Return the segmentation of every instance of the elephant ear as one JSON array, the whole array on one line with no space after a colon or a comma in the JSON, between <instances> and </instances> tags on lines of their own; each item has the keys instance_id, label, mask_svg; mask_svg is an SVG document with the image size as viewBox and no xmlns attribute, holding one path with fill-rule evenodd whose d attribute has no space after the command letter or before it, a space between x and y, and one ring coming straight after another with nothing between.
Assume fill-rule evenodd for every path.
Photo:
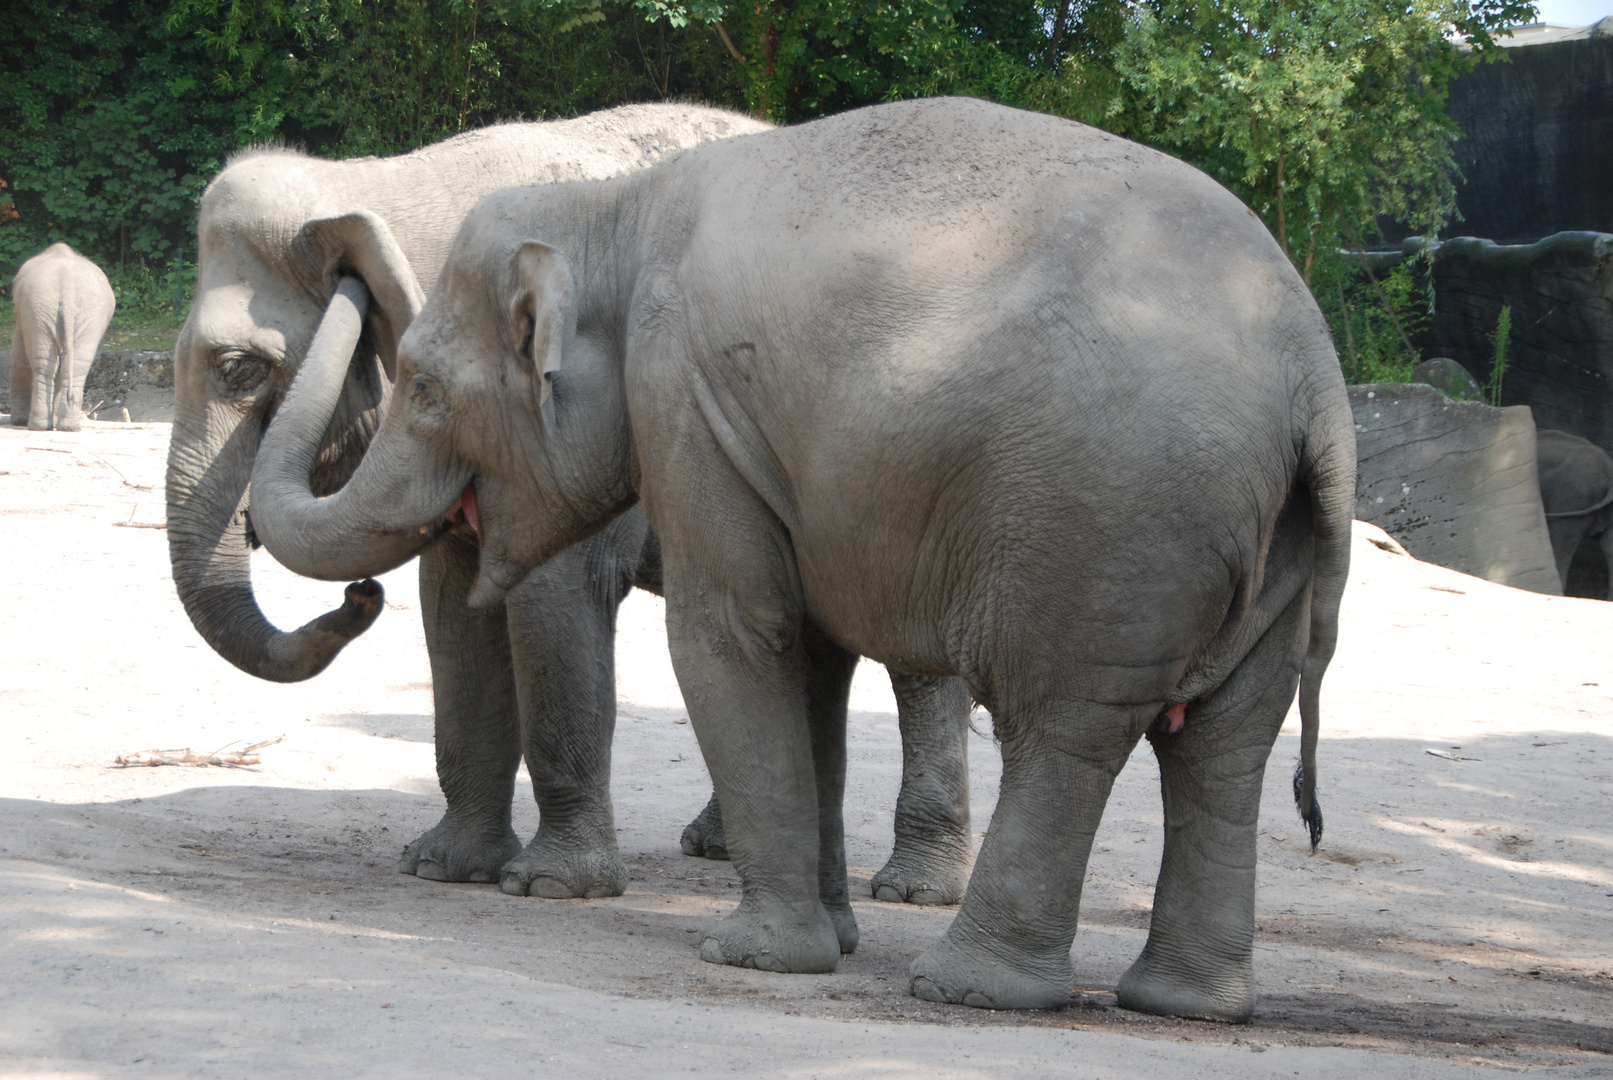
<instances>
[{"instance_id":1,"label":"elephant ear","mask_svg":"<svg viewBox=\"0 0 1613 1080\"><path fill-rule=\"evenodd\" d=\"M395 378L397 346L405 330L422 309L425 297L415 274L386 221L372 211L364 210L307 222L291 255L298 277L321 299L330 297L343 273L362 277L373 299L370 318L377 351L389 379Z\"/></svg>"},{"instance_id":2,"label":"elephant ear","mask_svg":"<svg viewBox=\"0 0 1613 1080\"><path fill-rule=\"evenodd\" d=\"M515 299L512 317L521 362L533 380L538 406L547 435L553 432L552 375L561 369L564 355L572 346L576 328L576 281L569 259L559 250L538 241L527 241L520 246L515 257Z\"/></svg>"}]
</instances>

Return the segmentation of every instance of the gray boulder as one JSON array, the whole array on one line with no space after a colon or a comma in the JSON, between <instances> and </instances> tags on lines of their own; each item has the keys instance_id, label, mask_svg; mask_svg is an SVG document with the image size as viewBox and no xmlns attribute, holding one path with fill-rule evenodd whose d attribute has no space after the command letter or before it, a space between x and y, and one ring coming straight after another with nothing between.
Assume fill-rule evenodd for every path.
<instances>
[{"instance_id":1,"label":"gray boulder","mask_svg":"<svg viewBox=\"0 0 1613 1080\"><path fill-rule=\"evenodd\" d=\"M1493 408L1478 402L1453 401L1429 385L1367 384L1349 388L1356 429L1358 465L1356 517L1382 527L1416 558L1510 586L1553 595L1562 593L1541 500L1537 475L1535 424L1528 407Z\"/></svg>"}]
</instances>

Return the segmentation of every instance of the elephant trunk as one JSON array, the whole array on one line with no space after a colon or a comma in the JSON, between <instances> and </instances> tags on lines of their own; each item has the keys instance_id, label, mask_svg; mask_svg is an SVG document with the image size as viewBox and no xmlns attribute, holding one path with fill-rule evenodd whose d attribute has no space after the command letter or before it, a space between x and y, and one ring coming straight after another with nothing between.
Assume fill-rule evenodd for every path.
<instances>
[{"instance_id":1,"label":"elephant trunk","mask_svg":"<svg viewBox=\"0 0 1613 1080\"><path fill-rule=\"evenodd\" d=\"M171 447L167 487L168 536L175 588L192 623L210 647L241 670L272 682L296 682L322 672L348 642L365 632L382 610L382 590L376 582L367 581L348 585L344 605L287 634L270 624L256 601L250 574L250 548L241 505L257 440L255 423L238 423L200 482L189 467L187 441L177 433Z\"/></svg>"},{"instance_id":2,"label":"elephant trunk","mask_svg":"<svg viewBox=\"0 0 1613 1080\"><path fill-rule=\"evenodd\" d=\"M335 495L316 497L309 480L322 439L339 401L348 359L362 330L369 295L362 281L346 276L340 282L296 378L258 448L252 483L253 526L258 537L278 560L298 574L332 581L382 573L411 559L447 525L446 513L467 488L471 473L419 444L406 432L395 395L378 435L350 480Z\"/></svg>"},{"instance_id":3,"label":"elephant trunk","mask_svg":"<svg viewBox=\"0 0 1613 1080\"><path fill-rule=\"evenodd\" d=\"M381 587L371 580L348 585L344 604L288 634L269 623L255 599L250 572L250 547L244 510L245 493L261 430L254 416L243 419L229 406L218 406L199 414L181 412L176 418L167 471L167 528L175 588L194 626L211 648L244 672L273 682L293 682L310 678L325 669L346 644L364 632L376 620L384 604Z\"/></svg>"}]
</instances>

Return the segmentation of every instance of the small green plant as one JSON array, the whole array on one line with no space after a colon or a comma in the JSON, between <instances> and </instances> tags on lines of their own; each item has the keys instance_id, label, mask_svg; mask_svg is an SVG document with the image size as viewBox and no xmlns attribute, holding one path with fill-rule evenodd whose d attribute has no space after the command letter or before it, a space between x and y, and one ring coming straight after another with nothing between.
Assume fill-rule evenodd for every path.
<instances>
[{"instance_id":1,"label":"small green plant","mask_svg":"<svg viewBox=\"0 0 1613 1080\"><path fill-rule=\"evenodd\" d=\"M1511 306L1503 305L1499 314L1496 329L1490 336L1492 347L1492 359L1490 375L1485 389L1487 404L1500 407L1503 382L1509 361L1509 355L1511 327Z\"/></svg>"},{"instance_id":2,"label":"small green plant","mask_svg":"<svg viewBox=\"0 0 1613 1080\"><path fill-rule=\"evenodd\" d=\"M1348 383L1408 383L1420 358L1409 340L1423 328L1427 318L1422 293L1408 259L1385 271L1369 272L1357 255L1342 253L1319 261L1311 284L1313 292L1329 323Z\"/></svg>"}]
</instances>

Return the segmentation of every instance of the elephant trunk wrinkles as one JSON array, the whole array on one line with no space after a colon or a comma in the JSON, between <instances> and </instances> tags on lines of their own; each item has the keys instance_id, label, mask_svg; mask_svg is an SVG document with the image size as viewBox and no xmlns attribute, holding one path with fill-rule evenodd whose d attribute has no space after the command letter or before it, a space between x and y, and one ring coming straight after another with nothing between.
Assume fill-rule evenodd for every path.
<instances>
[{"instance_id":1,"label":"elephant trunk wrinkles","mask_svg":"<svg viewBox=\"0 0 1613 1080\"><path fill-rule=\"evenodd\" d=\"M194 626L211 648L243 671L265 680L294 683L322 672L345 645L369 627L382 608L381 588L372 581L349 586L344 604L288 634L268 622L255 599L250 573L250 552L242 507L252 459L258 443L258 425L251 420L234 424L218 453L202 466L198 449L212 446L193 422L177 424L170 450L167 481L168 536L175 588Z\"/></svg>"},{"instance_id":2,"label":"elephant trunk wrinkles","mask_svg":"<svg viewBox=\"0 0 1613 1080\"><path fill-rule=\"evenodd\" d=\"M325 431L338 404L350 356L358 340L368 304L368 293L362 281L345 276L338 286L297 376L259 448L253 473L253 525L257 536L277 559L293 571L311 577L336 580L382 573L409 560L441 531L420 523L437 520L446 525L445 512L471 480L468 469L423 467L431 458L389 417L349 482L333 496L318 498L309 481Z\"/></svg>"}]
</instances>

